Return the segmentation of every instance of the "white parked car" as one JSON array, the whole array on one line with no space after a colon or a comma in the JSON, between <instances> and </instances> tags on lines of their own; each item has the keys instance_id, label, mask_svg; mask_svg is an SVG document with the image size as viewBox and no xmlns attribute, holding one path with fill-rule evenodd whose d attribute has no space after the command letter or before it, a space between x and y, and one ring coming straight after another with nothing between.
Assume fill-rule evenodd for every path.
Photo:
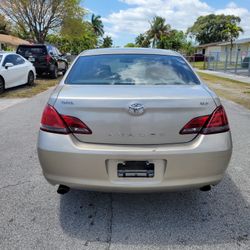
<instances>
[{"instance_id":1,"label":"white parked car","mask_svg":"<svg viewBox=\"0 0 250 250\"><path fill-rule=\"evenodd\" d=\"M25 84L32 85L34 84L34 80L36 75L36 72L34 67L33 64L21 56L14 53L4 52L0 52L0 93L2 93L5 89Z\"/></svg>"}]
</instances>

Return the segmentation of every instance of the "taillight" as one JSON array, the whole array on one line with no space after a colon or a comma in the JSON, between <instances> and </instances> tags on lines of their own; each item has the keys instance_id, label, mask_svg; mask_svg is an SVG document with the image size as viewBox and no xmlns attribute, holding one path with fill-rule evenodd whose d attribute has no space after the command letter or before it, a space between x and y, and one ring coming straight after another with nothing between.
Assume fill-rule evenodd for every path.
<instances>
[{"instance_id":1,"label":"taillight","mask_svg":"<svg viewBox=\"0 0 250 250\"><path fill-rule=\"evenodd\" d=\"M52 59L50 55L46 55L46 62L49 63L50 63L51 59Z\"/></svg>"},{"instance_id":2,"label":"taillight","mask_svg":"<svg viewBox=\"0 0 250 250\"><path fill-rule=\"evenodd\" d=\"M229 131L229 126L227 116L223 106L220 106L216 108L216 109L211 115L211 116L206 125L202 130L202 134L208 134L219 133Z\"/></svg>"},{"instance_id":3,"label":"taillight","mask_svg":"<svg viewBox=\"0 0 250 250\"><path fill-rule=\"evenodd\" d=\"M43 131L58 133L67 134L69 133L69 129L67 127L65 123L57 112L52 106L48 105L47 104L43 112L41 122L41 130L45 130Z\"/></svg>"},{"instance_id":4,"label":"taillight","mask_svg":"<svg viewBox=\"0 0 250 250\"><path fill-rule=\"evenodd\" d=\"M92 132L87 126L87 125L77 118L70 116L65 115L61 115L57 112L55 108L47 104L43 112L41 122L41 130L54 133L67 134L71 133L86 134L92 134Z\"/></svg>"},{"instance_id":5,"label":"taillight","mask_svg":"<svg viewBox=\"0 0 250 250\"><path fill-rule=\"evenodd\" d=\"M72 133L83 134L92 134L92 132L87 126L87 125L82 122L82 121L75 117L63 115L61 115L61 116L67 125L69 129Z\"/></svg>"},{"instance_id":6,"label":"taillight","mask_svg":"<svg viewBox=\"0 0 250 250\"><path fill-rule=\"evenodd\" d=\"M197 133L204 134L211 134L225 132L229 130L229 126L227 116L225 111L222 105L218 107L217 107L211 115L208 115L197 117L188 122L185 126L181 129L180 134L199 134Z\"/></svg>"},{"instance_id":7,"label":"taillight","mask_svg":"<svg viewBox=\"0 0 250 250\"><path fill-rule=\"evenodd\" d=\"M194 118L185 125L180 132L180 134L196 134L200 133L205 124L209 118L211 116L207 115L206 116L202 116Z\"/></svg>"}]
</instances>

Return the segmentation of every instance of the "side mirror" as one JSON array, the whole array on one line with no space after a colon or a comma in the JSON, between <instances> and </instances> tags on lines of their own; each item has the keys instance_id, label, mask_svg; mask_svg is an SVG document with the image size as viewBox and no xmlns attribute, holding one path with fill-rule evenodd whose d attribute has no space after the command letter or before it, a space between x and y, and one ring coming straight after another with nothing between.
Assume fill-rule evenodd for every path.
<instances>
[{"instance_id":1,"label":"side mirror","mask_svg":"<svg viewBox=\"0 0 250 250\"><path fill-rule=\"evenodd\" d=\"M14 64L12 63L6 63L5 66L6 70L7 69L14 66Z\"/></svg>"}]
</instances>

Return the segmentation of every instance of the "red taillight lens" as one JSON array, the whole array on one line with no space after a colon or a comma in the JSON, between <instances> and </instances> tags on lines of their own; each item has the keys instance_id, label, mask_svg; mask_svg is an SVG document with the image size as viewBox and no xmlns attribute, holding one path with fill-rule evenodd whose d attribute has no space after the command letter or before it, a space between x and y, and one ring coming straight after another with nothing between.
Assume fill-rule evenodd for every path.
<instances>
[{"instance_id":1,"label":"red taillight lens","mask_svg":"<svg viewBox=\"0 0 250 250\"><path fill-rule=\"evenodd\" d=\"M46 106L43 113L41 121L41 130L54 133L69 134L69 133L88 134L92 134L92 132L87 126L87 125L77 118L69 116L64 115L60 115L56 110L55 108L49 105L46 105Z\"/></svg>"},{"instance_id":2,"label":"red taillight lens","mask_svg":"<svg viewBox=\"0 0 250 250\"><path fill-rule=\"evenodd\" d=\"M202 116L194 118L185 125L180 132L180 134L195 134L200 133L200 132L209 118L211 116L207 115L206 116Z\"/></svg>"},{"instance_id":3,"label":"red taillight lens","mask_svg":"<svg viewBox=\"0 0 250 250\"><path fill-rule=\"evenodd\" d=\"M219 133L229 131L229 126L227 116L223 106L220 106L216 108L216 109L212 114L208 122L204 128L202 130L202 134L208 134Z\"/></svg>"},{"instance_id":4,"label":"red taillight lens","mask_svg":"<svg viewBox=\"0 0 250 250\"><path fill-rule=\"evenodd\" d=\"M205 134L209 134L225 132L229 130L228 120L224 109L223 106L218 106L211 115L207 115L194 118L185 125L180 132L180 134L199 134L197 133Z\"/></svg>"},{"instance_id":5,"label":"red taillight lens","mask_svg":"<svg viewBox=\"0 0 250 250\"><path fill-rule=\"evenodd\" d=\"M65 134L69 133L69 131L65 123L57 112L52 106L48 105L47 104L43 112L41 122L41 130L43 130L49 132L60 133Z\"/></svg>"},{"instance_id":6,"label":"red taillight lens","mask_svg":"<svg viewBox=\"0 0 250 250\"><path fill-rule=\"evenodd\" d=\"M63 119L67 125L69 129L72 133L85 134L92 134L92 131L88 128L86 124L85 124L80 120L77 118L69 116L63 115L62 116Z\"/></svg>"},{"instance_id":7,"label":"red taillight lens","mask_svg":"<svg viewBox=\"0 0 250 250\"><path fill-rule=\"evenodd\" d=\"M50 63L51 59L52 59L50 55L46 55L46 62L49 63Z\"/></svg>"}]
</instances>

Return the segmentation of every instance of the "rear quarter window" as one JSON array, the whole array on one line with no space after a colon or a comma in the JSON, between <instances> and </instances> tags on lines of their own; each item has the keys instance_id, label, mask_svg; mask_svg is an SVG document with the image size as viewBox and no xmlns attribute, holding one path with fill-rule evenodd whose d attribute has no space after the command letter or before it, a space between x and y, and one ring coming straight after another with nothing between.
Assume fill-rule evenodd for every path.
<instances>
[{"instance_id":1,"label":"rear quarter window","mask_svg":"<svg viewBox=\"0 0 250 250\"><path fill-rule=\"evenodd\" d=\"M67 84L106 85L180 85L186 85L201 84L192 70L182 57L178 56L157 55L141 54L113 54L111 55L80 56L73 66L65 82Z\"/></svg>"}]
</instances>

